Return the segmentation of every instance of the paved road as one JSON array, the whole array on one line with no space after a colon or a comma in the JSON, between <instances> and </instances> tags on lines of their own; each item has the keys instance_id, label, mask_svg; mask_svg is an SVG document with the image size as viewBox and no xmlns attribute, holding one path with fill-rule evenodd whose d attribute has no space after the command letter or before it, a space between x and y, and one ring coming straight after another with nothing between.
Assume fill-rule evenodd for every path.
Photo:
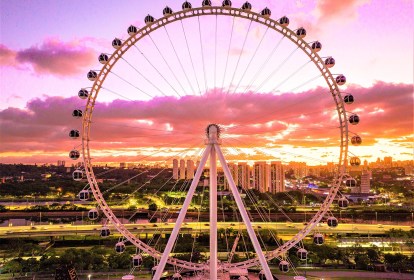
<instances>
[{"instance_id":1,"label":"paved road","mask_svg":"<svg viewBox=\"0 0 414 280\"><path fill-rule=\"evenodd\" d=\"M56 225L24 226L0 227L0 238L9 237L47 236L78 235L99 235L101 225L81 225L57 224ZM389 225L355 224L339 224L338 228L331 229L326 224L322 224L316 228L320 233L333 234L358 233L361 234L383 234L393 228L407 231L413 229L409 226ZM147 224L127 224L126 227L137 235L138 233L145 234L160 233L167 234L171 232L174 225L173 223L161 223L153 224L149 223ZM270 229L276 231L281 235L285 234L290 235L297 233L304 225L301 223L253 223L254 228L259 229ZM203 223L189 222L184 223L180 231L181 233L205 232L209 232L209 223ZM245 229L244 224L232 223L219 223L218 228L233 228L234 230ZM115 228L111 232L116 233Z\"/></svg>"}]
</instances>

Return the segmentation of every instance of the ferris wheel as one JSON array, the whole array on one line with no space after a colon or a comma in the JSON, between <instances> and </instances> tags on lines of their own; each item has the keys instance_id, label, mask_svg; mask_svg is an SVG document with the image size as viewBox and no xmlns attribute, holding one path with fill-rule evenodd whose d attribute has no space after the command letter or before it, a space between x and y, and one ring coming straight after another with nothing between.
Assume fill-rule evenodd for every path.
<instances>
[{"instance_id":1,"label":"ferris wheel","mask_svg":"<svg viewBox=\"0 0 414 280\"><path fill-rule=\"evenodd\" d=\"M290 21L286 15L274 20L268 7L256 13L248 1L240 7L233 7L231 1L225 0L221 6L213 6L210 0L204 0L199 8L186 1L176 13L169 7L165 7L159 20L148 14L142 28L130 25L124 38L115 38L112 42L113 51L101 53L97 58L102 68L87 72L87 77L93 84L78 91L78 96L86 101L85 108L73 110L72 116L82 119L82 130L70 130L69 137L82 139L82 144L70 151L69 157L75 160L83 158L83 163L72 173L76 181L87 179L88 184L79 193L80 200L96 199L96 206L88 212L89 219L96 220L103 214L106 220L100 231L102 238L110 235L113 227L121 234L114 250L122 254L129 243L137 248L132 260L133 269L142 266L143 256L154 258L153 279L160 279L167 264L174 270L173 279L182 279L181 272L187 270L208 279L220 279L221 275L254 267L260 267L259 279L273 279L268 262L276 258L280 272L296 271L289 257L289 250L295 250L298 260L306 260L308 253L302 241L310 234L313 243L320 245L324 243L324 235L319 232L317 225L324 220L329 228L338 227L338 219L331 214L332 205L336 203L341 208L348 207L348 201L340 192L341 187L356 187L356 180L347 174L347 167L361 165L360 159L349 152L347 144L361 145L361 137L349 130L349 125L359 124L359 115L347 112L347 106L353 103L354 97L349 93L342 92L339 87L347 83L344 74L333 74L330 70L335 64L335 58L319 56L323 44L316 40L308 42L306 28L289 29ZM314 216L287 241L282 243L277 238L274 229L268 228L268 235L276 245L268 248L263 239L261 228L254 223L272 223L271 214L267 215L248 179L230 169L230 161L254 161L254 155L284 161L284 155L326 163L325 159L302 155L302 150L284 149L285 144L267 149L259 148L253 143L265 139L276 146L284 140L295 142L295 132L308 132L308 141L318 143L321 152L325 145L336 148L336 155L333 180L319 209ZM151 239L141 237L149 228L131 226L133 219L119 219L107 199L110 192L141 177L146 178L120 202L130 199L157 180L163 181L154 194L168 186L177 191L187 193L178 212L167 205L151 214L159 220ZM185 158L198 163L191 176L179 178L164 176L171 169L159 167L156 173L149 176L149 170L144 168L118 184L102 190L102 176L116 169L109 169L98 174L94 172L95 156L115 161L118 155L125 155L133 161L162 158L170 163L173 158ZM175 254L174 250L185 227L187 213L191 207L198 209L190 237L194 238L189 261ZM192 261L198 232L209 232L210 240L206 261ZM226 261L219 261L218 232L223 226L226 246ZM237 251L247 249L244 238L249 238L255 254L245 254L246 258L235 262ZM219 166L228 190L225 198L217 191ZM203 224L201 210L205 201L209 201L209 224ZM229 219L223 204L227 200L233 203L233 219ZM274 209L289 219L289 214L268 195ZM295 120L307 118L308 127L291 126ZM312 103L330 106L323 111L311 111ZM224 103L232 110L223 116L219 107ZM160 237L171 231L167 244L159 242ZM260 107L254 105L254 98L264 99ZM115 146L113 150L102 150L102 144ZM230 234L230 227L239 229L237 234ZM200 189L202 177L209 182ZM165 227L169 219L174 221L169 229ZM244 117L243 121L233 118L233 114ZM251 129L243 135L243 126ZM205 188L210 189L207 196L204 201ZM127 144L134 147L126 149L121 146ZM330 136L332 131L336 134L335 140ZM296 279L305 279L297 273ZM296 97L289 101L287 95ZM115 105L124 108L117 111Z\"/></svg>"}]
</instances>

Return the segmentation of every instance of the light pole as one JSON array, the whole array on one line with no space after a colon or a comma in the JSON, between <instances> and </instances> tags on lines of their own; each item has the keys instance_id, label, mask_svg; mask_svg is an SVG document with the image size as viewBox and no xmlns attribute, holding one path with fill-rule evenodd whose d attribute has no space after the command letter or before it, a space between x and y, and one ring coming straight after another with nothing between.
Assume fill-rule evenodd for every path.
<instances>
[{"instance_id":1,"label":"light pole","mask_svg":"<svg viewBox=\"0 0 414 280\"><path fill-rule=\"evenodd\" d=\"M376 223L378 223L377 212L375 212Z\"/></svg>"},{"instance_id":2,"label":"light pole","mask_svg":"<svg viewBox=\"0 0 414 280\"><path fill-rule=\"evenodd\" d=\"M90 273L88 276L88 280L90 280L92 275Z\"/></svg>"}]
</instances>

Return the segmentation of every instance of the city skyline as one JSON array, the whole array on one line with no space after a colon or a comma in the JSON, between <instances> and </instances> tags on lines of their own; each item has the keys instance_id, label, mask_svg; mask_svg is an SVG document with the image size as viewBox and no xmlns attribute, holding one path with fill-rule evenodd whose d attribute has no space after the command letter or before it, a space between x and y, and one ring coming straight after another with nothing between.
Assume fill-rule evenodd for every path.
<instances>
[{"instance_id":1,"label":"city skyline","mask_svg":"<svg viewBox=\"0 0 414 280\"><path fill-rule=\"evenodd\" d=\"M0 75L7 83L0 84L1 163L52 163L67 159L67 153L78 144L66 136L71 128L79 128L79 123L71 117L71 110L81 106L76 91L87 85L86 72L98 66L97 57L101 52L111 52L111 40L117 36L126 36L126 29L131 23L141 27L147 12L158 18L166 4L179 11L182 2L172 1L152 1L148 3L122 2L116 10L109 1L84 3L74 1L61 6L48 1L36 2L1 2L1 18ZM183 151L195 141L203 141L203 130L208 123L224 119L223 132L237 137L239 154L250 155L254 159L291 161L320 162L334 162L339 144L332 139L339 133L335 130L310 134L304 127L310 127L309 123L335 125L330 111L325 111L326 101L314 102L311 97L321 90L319 83L304 91L275 93L267 91L226 94L218 87L210 88L200 96L160 97L138 102L116 99L98 101L98 117L105 117L95 131L102 141L93 147L97 162L134 162L137 157L152 154L168 136L183 144L167 148L175 153ZM412 26L412 1L351 1L344 4L325 1L305 1L287 2L255 1L253 9L258 11L267 6L272 10L272 19L285 15L291 19L292 28L302 25L308 30L309 40L316 39L323 43L323 55L333 55L337 63L333 71L345 74L349 83L340 90L354 94L356 101L348 110L361 115L361 124L349 129L362 136L363 142L360 147L351 147L352 153L364 160L375 161L378 157L391 156L396 160L413 160L413 109L412 94L413 42L407 38ZM136 124L146 128L139 136L118 144L117 139L127 138L131 131L129 127ZM221 119L196 115L200 107L207 111L214 110ZM114 133L107 133L110 125L120 119L126 120L123 127L118 127ZM154 131L166 131L162 141L154 141ZM287 121L274 122L274 112L280 112ZM22 28L14 22L28 22L33 28ZM151 158L157 161L166 160L170 153ZM285 104L301 104L290 113ZM244 1L233 1L235 6L240 6ZM139 141L141 148L138 152L135 145ZM248 111L252 103L257 109ZM244 25L239 25L239 31L243 32ZM258 114L261 121L253 121ZM113 156L120 151L124 153L120 156ZM183 134L170 135L177 131ZM262 153L263 147L269 154ZM383 32L379 37L378 28ZM258 39L261 31L257 29Z\"/></svg>"}]
</instances>

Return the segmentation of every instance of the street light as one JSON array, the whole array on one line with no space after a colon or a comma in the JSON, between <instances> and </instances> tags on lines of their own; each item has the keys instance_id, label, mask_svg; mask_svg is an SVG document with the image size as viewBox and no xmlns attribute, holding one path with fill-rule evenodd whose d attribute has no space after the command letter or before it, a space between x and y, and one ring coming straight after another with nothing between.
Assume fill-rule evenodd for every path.
<instances>
[{"instance_id":1,"label":"street light","mask_svg":"<svg viewBox=\"0 0 414 280\"><path fill-rule=\"evenodd\" d=\"M88 276L88 280L90 280L92 275L90 273Z\"/></svg>"}]
</instances>

